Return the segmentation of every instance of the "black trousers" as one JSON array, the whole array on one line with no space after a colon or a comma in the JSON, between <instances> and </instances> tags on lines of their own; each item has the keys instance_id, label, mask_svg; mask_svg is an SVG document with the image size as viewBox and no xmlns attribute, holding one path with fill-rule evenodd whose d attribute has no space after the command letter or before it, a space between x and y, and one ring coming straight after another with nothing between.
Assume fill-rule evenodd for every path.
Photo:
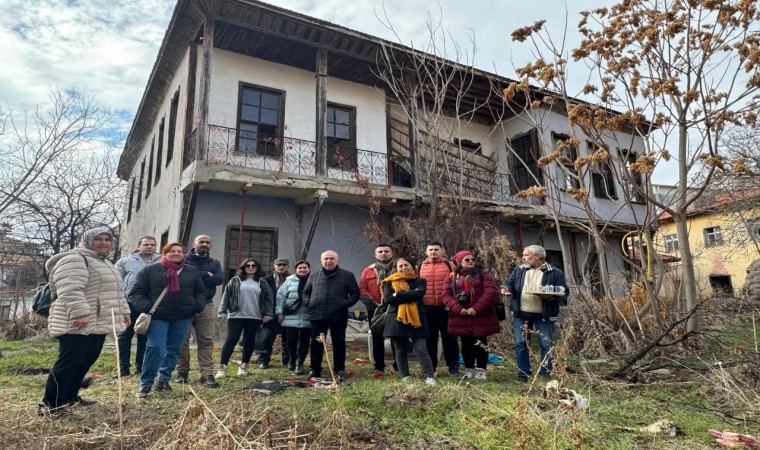
<instances>
[{"instance_id":1,"label":"black trousers","mask_svg":"<svg viewBox=\"0 0 760 450\"><path fill-rule=\"evenodd\" d=\"M448 329L449 313L443 306L425 306L429 333L427 340L427 347L433 366L434 372L438 365L438 337L441 336L442 348L445 361L448 368L459 367L459 347L457 337L449 334Z\"/></svg>"},{"instance_id":2,"label":"black trousers","mask_svg":"<svg viewBox=\"0 0 760 450\"><path fill-rule=\"evenodd\" d=\"M473 337L475 336L461 336L462 346L462 355L464 362L465 368L486 368L488 359L488 353L484 347L487 346L487 336ZM483 345L478 345L479 342Z\"/></svg>"},{"instance_id":3,"label":"black trousers","mask_svg":"<svg viewBox=\"0 0 760 450\"><path fill-rule=\"evenodd\" d=\"M311 336L311 330L307 328L284 327L284 336L286 336L285 348L288 355L288 359L289 363L295 366L300 365L302 366L309 351L309 344Z\"/></svg>"},{"instance_id":4,"label":"black trousers","mask_svg":"<svg viewBox=\"0 0 760 450\"><path fill-rule=\"evenodd\" d=\"M374 361L374 370L383 371L385 370L385 351L384 342L385 340L383 334L372 334L372 345L373 349L372 353L372 357ZM372 319L374 315L374 310L368 311L368 323L371 323Z\"/></svg>"},{"instance_id":5,"label":"black trousers","mask_svg":"<svg viewBox=\"0 0 760 450\"><path fill-rule=\"evenodd\" d=\"M44 397L42 403L51 408L62 406L77 398L83 380L91 367L99 357L105 340L105 335L96 334L92 335L66 334L57 338L59 342L59 355L50 372L46 384Z\"/></svg>"},{"instance_id":6,"label":"black trousers","mask_svg":"<svg viewBox=\"0 0 760 450\"><path fill-rule=\"evenodd\" d=\"M347 320L347 314L345 319L332 321L333 320L324 320L310 321L311 327L311 339L310 358L311 368L314 373L321 375L322 369L322 363L324 355L324 344L317 340L320 334L325 334L329 331L331 339L333 351L333 368L336 373L345 370L346 344L345 338L348 318Z\"/></svg>"},{"instance_id":7,"label":"black trousers","mask_svg":"<svg viewBox=\"0 0 760 450\"><path fill-rule=\"evenodd\" d=\"M244 337L242 359L242 363L249 364L254 350L254 344L256 333L262 324L262 320L254 319L241 319L231 318L227 320L227 336L222 348L221 355L220 364L227 365L236 345L238 342L242 333Z\"/></svg>"},{"instance_id":8,"label":"black trousers","mask_svg":"<svg viewBox=\"0 0 760 450\"><path fill-rule=\"evenodd\" d=\"M273 351L273 345L278 334L281 335L282 346L283 350L281 354L281 360L283 365L287 365L289 363L287 350L285 351L287 342L287 338L286 334L276 318L274 318L262 326L266 328L268 339L266 343L266 348L260 354L259 352L258 362L261 363L269 364Z\"/></svg>"}]
</instances>

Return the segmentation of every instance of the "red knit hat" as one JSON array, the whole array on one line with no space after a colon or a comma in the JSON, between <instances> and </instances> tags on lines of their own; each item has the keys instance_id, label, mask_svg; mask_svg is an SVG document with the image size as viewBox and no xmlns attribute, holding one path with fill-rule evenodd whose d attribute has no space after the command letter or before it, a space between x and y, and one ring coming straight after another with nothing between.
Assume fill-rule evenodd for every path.
<instances>
[{"instance_id":1,"label":"red knit hat","mask_svg":"<svg viewBox=\"0 0 760 450\"><path fill-rule=\"evenodd\" d=\"M465 250L464 250L455 254L453 258L452 259L455 264L459 265L462 259L466 257L467 256L472 256L472 252Z\"/></svg>"}]
</instances>

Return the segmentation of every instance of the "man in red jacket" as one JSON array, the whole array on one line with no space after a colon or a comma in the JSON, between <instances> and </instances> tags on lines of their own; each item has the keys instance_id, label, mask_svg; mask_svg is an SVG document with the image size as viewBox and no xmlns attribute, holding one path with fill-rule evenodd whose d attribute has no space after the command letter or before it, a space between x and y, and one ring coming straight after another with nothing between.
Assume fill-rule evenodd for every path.
<instances>
[{"instance_id":1,"label":"man in red jacket","mask_svg":"<svg viewBox=\"0 0 760 450\"><path fill-rule=\"evenodd\" d=\"M380 243L376 248L374 254L375 258L375 262L364 269L361 274L359 281L360 299L367 308L367 313L369 321L371 322L374 311L381 303L382 298L381 287L381 282L392 272L394 253L392 249L388 244ZM372 342L374 366L373 376L377 377L384 375L385 362L384 335L372 335Z\"/></svg>"},{"instance_id":2,"label":"man in red jacket","mask_svg":"<svg viewBox=\"0 0 760 450\"><path fill-rule=\"evenodd\" d=\"M438 364L438 340L440 335L442 343L444 358L450 374L456 377L459 373L459 349L457 338L448 333L449 312L445 308L442 295L444 285L450 282L449 275L456 267L444 258L444 246L439 242L430 242L426 248L427 259L420 264L418 276L426 280L427 284L427 289L423 300L427 315L427 321L429 332L427 343L428 350L435 370Z\"/></svg>"}]
</instances>

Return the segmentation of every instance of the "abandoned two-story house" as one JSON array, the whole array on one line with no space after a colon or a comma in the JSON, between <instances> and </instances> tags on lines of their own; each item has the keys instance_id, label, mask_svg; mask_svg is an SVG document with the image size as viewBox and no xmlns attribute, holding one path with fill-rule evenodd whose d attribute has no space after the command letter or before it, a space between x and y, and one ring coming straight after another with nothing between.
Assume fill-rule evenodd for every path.
<instances>
[{"instance_id":1,"label":"abandoned two-story house","mask_svg":"<svg viewBox=\"0 0 760 450\"><path fill-rule=\"evenodd\" d=\"M386 228L391 218L428 188L422 177L435 149L426 148L424 135L433 131L418 125L425 100L408 102L393 93L387 77L396 70L413 87L426 82L400 66L420 60L419 51L268 4L251 0L178 0L121 157L117 175L129 183L128 206L122 233L129 243L148 233L166 241L190 242L196 234L209 234L214 240L213 254L231 272L241 258L252 256L268 267L276 256L294 260L306 255L313 265L328 248L340 252L341 266L356 272L373 260L374 243L362 232L368 219L367 190L380 205L379 223ZM611 242L607 263L610 272L624 274L627 261L617 250L623 235L634 228L647 209L621 180L613 163L579 178L564 176L574 168L555 163L539 168L538 158L553 151L553 143L567 133L567 120L561 111L543 110L542 128L525 118L537 111L509 109L498 92L511 80L428 55L422 57L434 61L441 73L467 73L467 82L440 96L442 120L451 134L452 166L469 197L506 218L503 231L518 246L539 243L549 250L549 260L564 264L579 277L595 270L588 232L569 226L553 234L548 208L553 205L562 217L584 219L585 213L566 191L572 185L588 185L593 209L605 224L614 224L604 236ZM515 197L517 192L542 183L548 190L547 200ZM475 105L465 123L461 122L456 105ZM438 195L465 195L443 182ZM585 141L571 152L581 155L593 150ZM641 138L632 134L626 138L644 150ZM392 59L399 67L385 69Z\"/></svg>"}]
</instances>

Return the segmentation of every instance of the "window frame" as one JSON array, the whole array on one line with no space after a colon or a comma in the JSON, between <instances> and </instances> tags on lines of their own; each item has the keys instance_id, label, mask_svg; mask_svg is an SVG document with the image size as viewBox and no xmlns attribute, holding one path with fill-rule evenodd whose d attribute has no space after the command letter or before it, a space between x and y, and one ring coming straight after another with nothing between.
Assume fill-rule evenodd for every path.
<instances>
[{"instance_id":1,"label":"window frame","mask_svg":"<svg viewBox=\"0 0 760 450\"><path fill-rule=\"evenodd\" d=\"M663 239L664 251L667 253L678 253L680 250L678 242L678 237L677 232L672 234L663 235Z\"/></svg>"},{"instance_id":2,"label":"window frame","mask_svg":"<svg viewBox=\"0 0 760 450\"><path fill-rule=\"evenodd\" d=\"M556 162L560 167L559 168L563 181L562 185L559 186L560 190L567 191L569 188L580 189L581 185L580 176L574 165L575 160L578 158L579 150L577 146L571 145L569 149L570 154L567 156L567 151L563 152ZM551 132L553 151L554 152L558 151L558 141L566 141L572 138L571 136L564 134L553 132Z\"/></svg>"},{"instance_id":3,"label":"window frame","mask_svg":"<svg viewBox=\"0 0 760 450\"><path fill-rule=\"evenodd\" d=\"M267 250L270 256L266 258L258 255L265 252L256 252L252 250L246 252L244 246L241 257L241 261L248 257L252 257L257 260L262 267L262 275L267 274L271 269L274 260L278 257L277 250L278 248L279 232L278 228L271 227L243 226L244 242L246 238L245 233L265 233L271 236L270 246ZM226 230L225 239L225 248L224 259L222 260L223 268L227 280L232 276L237 268L232 259L236 259L237 246L233 244L233 236L236 240L240 229L240 225L228 225Z\"/></svg>"},{"instance_id":4,"label":"window frame","mask_svg":"<svg viewBox=\"0 0 760 450\"><path fill-rule=\"evenodd\" d=\"M241 154L248 156L269 157L279 157L282 153L282 143L284 135L284 125L285 91L258 85L248 83L240 82L237 115L235 152ZM259 95L259 121L261 118L261 98L262 94L267 94L274 95L278 97L276 133L272 134L264 133L258 130L262 123L249 120L243 118L244 98L246 91L256 91ZM248 150L248 146L243 150L241 144L243 140L250 141L255 139L243 136L243 132L256 133L256 145L254 150ZM242 125L255 125L257 129L255 132L241 129ZM270 136L272 140L262 140L258 137L262 134L266 136ZM263 124L267 126L272 126L269 124Z\"/></svg>"},{"instance_id":5,"label":"window frame","mask_svg":"<svg viewBox=\"0 0 760 450\"><path fill-rule=\"evenodd\" d=\"M167 152L165 166L168 167L171 160L172 160L174 151L178 113L180 91L180 87L178 87L171 101L170 107L169 124L167 135Z\"/></svg>"},{"instance_id":6,"label":"window frame","mask_svg":"<svg viewBox=\"0 0 760 450\"><path fill-rule=\"evenodd\" d=\"M638 192L635 187L634 184L641 188L645 186L643 174L635 172L630 166L638 159L639 155L635 150L622 148L624 149L617 149L623 163L621 167L627 172L621 177L624 193L628 193L628 200L633 203L644 204L646 200L643 195Z\"/></svg>"},{"instance_id":7,"label":"window frame","mask_svg":"<svg viewBox=\"0 0 760 450\"><path fill-rule=\"evenodd\" d=\"M358 169L358 155L356 129L356 107L332 102L328 102L325 111L325 134L327 154L327 163L329 168L349 171ZM335 111L339 110L347 113L349 119L348 128L350 135L349 139L341 139L330 135L329 130L331 122L334 126L346 124L338 124L336 121L330 122L330 111ZM336 156L340 153L344 162L345 160L349 164L341 163L341 159ZM340 145L340 142L347 142L349 145ZM339 151L344 149L347 151Z\"/></svg>"},{"instance_id":8,"label":"window frame","mask_svg":"<svg viewBox=\"0 0 760 450\"><path fill-rule=\"evenodd\" d=\"M617 200L618 198L614 174L612 167L609 162L599 162L591 166L591 186L595 197L599 198ZM603 148L590 141L587 141L587 150L589 155Z\"/></svg>"},{"instance_id":9,"label":"window frame","mask_svg":"<svg viewBox=\"0 0 760 450\"><path fill-rule=\"evenodd\" d=\"M704 244L705 248L709 248L716 247L724 245L724 240L722 234L722 230L720 226L704 227L703 232Z\"/></svg>"},{"instance_id":10,"label":"window frame","mask_svg":"<svg viewBox=\"0 0 760 450\"><path fill-rule=\"evenodd\" d=\"M161 120L159 125L158 136L158 147L156 157L156 163L155 172L154 185L157 185L161 177L162 172L163 154L163 141L165 129L165 121L166 117L164 116Z\"/></svg>"}]
</instances>

